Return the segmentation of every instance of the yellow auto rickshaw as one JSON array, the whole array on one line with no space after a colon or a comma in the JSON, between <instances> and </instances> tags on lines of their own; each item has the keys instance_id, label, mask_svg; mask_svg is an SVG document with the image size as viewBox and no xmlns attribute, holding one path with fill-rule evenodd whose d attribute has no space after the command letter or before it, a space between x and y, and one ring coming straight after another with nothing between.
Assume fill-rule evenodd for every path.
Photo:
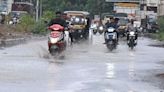
<instances>
[{"instance_id":1,"label":"yellow auto rickshaw","mask_svg":"<svg viewBox=\"0 0 164 92\"><path fill-rule=\"evenodd\" d=\"M88 35L89 32L87 32L86 27L88 26L88 22L89 12L83 11L66 11L63 13L67 14L68 18L68 22L69 21L71 25L73 30L75 31L72 33L79 37L86 37L86 33Z\"/></svg>"},{"instance_id":2,"label":"yellow auto rickshaw","mask_svg":"<svg viewBox=\"0 0 164 92\"><path fill-rule=\"evenodd\" d=\"M88 12L82 11L66 11L63 13L66 13L69 18L69 20L72 24L74 29L76 29L79 30L77 29L81 30L85 29L85 28L87 24L87 18L89 14Z\"/></svg>"}]
</instances>

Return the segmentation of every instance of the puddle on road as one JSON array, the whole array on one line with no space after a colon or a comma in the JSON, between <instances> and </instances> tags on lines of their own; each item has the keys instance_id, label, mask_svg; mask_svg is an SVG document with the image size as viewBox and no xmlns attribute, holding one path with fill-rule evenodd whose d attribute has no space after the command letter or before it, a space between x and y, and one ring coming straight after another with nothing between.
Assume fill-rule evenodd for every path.
<instances>
[{"instance_id":1,"label":"puddle on road","mask_svg":"<svg viewBox=\"0 0 164 92\"><path fill-rule=\"evenodd\" d=\"M129 78L132 79L134 79L136 75L135 72L135 68L134 64L135 66L134 62L131 62L129 65L129 72L128 70L129 74Z\"/></svg>"},{"instance_id":2,"label":"puddle on road","mask_svg":"<svg viewBox=\"0 0 164 92\"><path fill-rule=\"evenodd\" d=\"M111 63L107 63L106 65L107 67L106 76L107 78L111 79L115 78L115 65Z\"/></svg>"},{"instance_id":3,"label":"puddle on road","mask_svg":"<svg viewBox=\"0 0 164 92\"><path fill-rule=\"evenodd\" d=\"M147 46L156 47L164 48L164 44L152 44Z\"/></svg>"},{"instance_id":4,"label":"puddle on road","mask_svg":"<svg viewBox=\"0 0 164 92\"><path fill-rule=\"evenodd\" d=\"M162 74L158 74L155 76L162 78L164 78L164 73L160 73Z\"/></svg>"},{"instance_id":5,"label":"puddle on road","mask_svg":"<svg viewBox=\"0 0 164 92\"><path fill-rule=\"evenodd\" d=\"M114 90L110 89L105 89L105 92L116 92Z\"/></svg>"},{"instance_id":6,"label":"puddle on road","mask_svg":"<svg viewBox=\"0 0 164 92\"><path fill-rule=\"evenodd\" d=\"M118 92L110 89L106 89L105 92ZM128 91L126 92L135 92L137 91L130 90Z\"/></svg>"}]
</instances>

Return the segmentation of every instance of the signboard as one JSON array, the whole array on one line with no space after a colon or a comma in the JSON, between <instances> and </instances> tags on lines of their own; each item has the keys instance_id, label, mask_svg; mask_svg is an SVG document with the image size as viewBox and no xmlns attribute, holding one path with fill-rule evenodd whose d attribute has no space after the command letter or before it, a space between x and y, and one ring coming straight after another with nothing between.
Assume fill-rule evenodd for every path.
<instances>
[{"instance_id":1,"label":"signboard","mask_svg":"<svg viewBox=\"0 0 164 92\"><path fill-rule=\"evenodd\" d=\"M32 13L33 11L33 6L27 4L19 3L21 4L15 3L13 3L12 6L12 11L25 11L29 13Z\"/></svg>"},{"instance_id":2,"label":"signboard","mask_svg":"<svg viewBox=\"0 0 164 92\"><path fill-rule=\"evenodd\" d=\"M106 2L135 2L139 3L141 1L139 0L106 0Z\"/></svg>"},{"instance_id":3,"label":"signboard","mask_svg":"<svg viewBox=\"0 0 164 92\"><path fill-rule=\"evenodd\" d=\"M123 7L139 7L139 5L134 3L115 3L116 6Z\"/></svg>"},{"instance_id":4,"label":"signboard","mask_svg":"<svg viewBox=\"0 0 164 92\"><path fill-rule=\"evenodd\" d=\"M96 21L100 21L100 16L98 15L94 15L94 20Z\"/></svg>"},{"instance_id":5,"label":"signboard","mask_svg":"<svg viewBox=\"0 0 164 92\"><path fill-rule=\"evenodd\" d=\"M147 0L147 6L156 6L157 7L159 3L159 0Z\"/></svg>"},{"instance_id":6,"label":"signboard","mask_svg":"<svg viewBox=\"0 0 164 92\"><path fill-rule=\"evenodd\" d=\"M146 18L146 15L155 16L157 16L157 13L155 13L152 11L140 11L141 16L140 14L141 18L142 19Z\"/></svg>"}]
</instances>

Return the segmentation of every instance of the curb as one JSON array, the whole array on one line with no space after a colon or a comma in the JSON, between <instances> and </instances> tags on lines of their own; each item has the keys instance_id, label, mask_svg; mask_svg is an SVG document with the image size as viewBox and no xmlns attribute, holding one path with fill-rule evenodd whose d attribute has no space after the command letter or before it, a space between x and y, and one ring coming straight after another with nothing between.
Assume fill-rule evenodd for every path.
<instances>
[{"instance_id":1,"label":"curb","mask_svg":"<svg viewBox=\"0 0 164 92\"><path fill-rule=\"evenodd\" d=\"M0 39L0 47L10 47L21 43L25 43L26 41L26 39L24 38L17 38L15 39L10 39L4 40Z\"/></svg>"},{"instance_id":2,"label":"curb","mask_svg":"<svg viewBox=\"0 0 164 92\"><path fill-rule=\"evenodd\" d=\"M144 36L152 39L157 39L157 36L154 34L149 33L145 33Z\"/></svg>"}]
</instances>

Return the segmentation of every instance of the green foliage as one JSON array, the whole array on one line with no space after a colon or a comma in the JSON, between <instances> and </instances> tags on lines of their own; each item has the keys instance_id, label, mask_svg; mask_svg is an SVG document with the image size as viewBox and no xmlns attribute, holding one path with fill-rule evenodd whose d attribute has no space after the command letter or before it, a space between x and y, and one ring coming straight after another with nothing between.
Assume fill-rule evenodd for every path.
<instances>
[{"instance_id":1,"label":"green foliage","mask_svg":"<svg viewBox=\"0 0 164 92\"><path fill-rule=\"evenodd\" d=\"M15 30L18 31L30 33L39 34L43 35L46 34L46 25L43 19L42 19L37 22L36 22L34 18L28 15L23 16L21 17L21 21L20 24L16 25ZM53 15L49 12L48 12L44 14L46 15L44 16L48 16L47 19L53 17L50 15Z\"/></svg>"},{"instance_id":2,"label":"green foliage","mask_svg":"<svg viewBox=\"0 0 164 92\"><path fill-rule=\"evenodd\" d=\"M44 11L43 15L41 19L44 21L48 21L53 18L55 17L55 13L51 11Z\"/></svg>"},{"instance_id":3,"label":"green foliage","mask_svg":"<svg viewBox=\"0 0 164 92\"><path fill-rule=\"evenodd\" d=\"M34 26L35 22L34 18L29 15L25 15L21 17L21 20L20 25L17 25L22 27L22 28L25 32L29 32Z\"/></svg>"},{"instance_id":4,"label":"green foliage","mask_svg":"<svg viewBox=\"0 0 164 92\"><path fill-rule=\"evenodd\" d=\"M17 25L15 26L17 26L17 30L19 31L32 32L36 34L45 34L46 32L46 26L45 21L51 21L49 20L55 17L55 11L61 10L59 11L72 10L83 10L88 11L92 14L90 15L99 14L100 14L104 12L110 12L112 9L112 4L104 2L106 1L104 0L47 0L49 1L45 0L42 0L43 6L43 15L41 19L37 22L35 22L35 19L29 15L26 15L21 18L21 23Z\"/></svg>"},{"instance_id":5,"label":"green foliage","mask_svg":"<svg viewBox=\"0 0 164 92\"><path fill-rule=\"evenodd\" d=\"M160 28L160 32L164 32L164 17L160 17L158 20L158 24Z\"/></svg>"},{"instance_id":6,"label":"green foliage","mask_svg":"<svg viewBox=\"0 0 164 92\"><path fill-rule=\"evenodd\" d=\"M163 41L164 39L164 32L159 32L157 38L161 41Z\"/></svg>"},{"instance_id":7,"label":"green foliage","mask_svg":"<svg viewBox=\"0 0 164 92\"><path fill-rule=\"evenodd\" d=\"M35 25L31 31L32 33L36 34L45 35L47 33L46 28L46 23L45 25L44 21L41 20L37 22L36 21Z\"/></svg>"},{"instance_id":8,"label":"green foliage","mask_svg":"<svg viewBox=\"0 0 164 92\"><path fill-rule=\"evenodd\" d=\"M160 30L159 29L160 32L158 34L158 39L162 41L164 40L164 16L159 18L158 19L158 23Z\"/></svg>"},{"instance_id":9,"label":"green foliage","mask_svg":"<svg viewBox=\"0 0 164 92\"><path fill-rule=\"evenodd\" d=\"M96 14L105 13L103 12L108 12L112 11L113 4L112 3L108 3L104 1L106 0L54 0L56 1L52 0L43 0L43 10L45 11L49 10L47 11L54 11L61 10L59 11L72 10L82 10L89 11L92 15Z\"/></svg>"}]
</instances>

